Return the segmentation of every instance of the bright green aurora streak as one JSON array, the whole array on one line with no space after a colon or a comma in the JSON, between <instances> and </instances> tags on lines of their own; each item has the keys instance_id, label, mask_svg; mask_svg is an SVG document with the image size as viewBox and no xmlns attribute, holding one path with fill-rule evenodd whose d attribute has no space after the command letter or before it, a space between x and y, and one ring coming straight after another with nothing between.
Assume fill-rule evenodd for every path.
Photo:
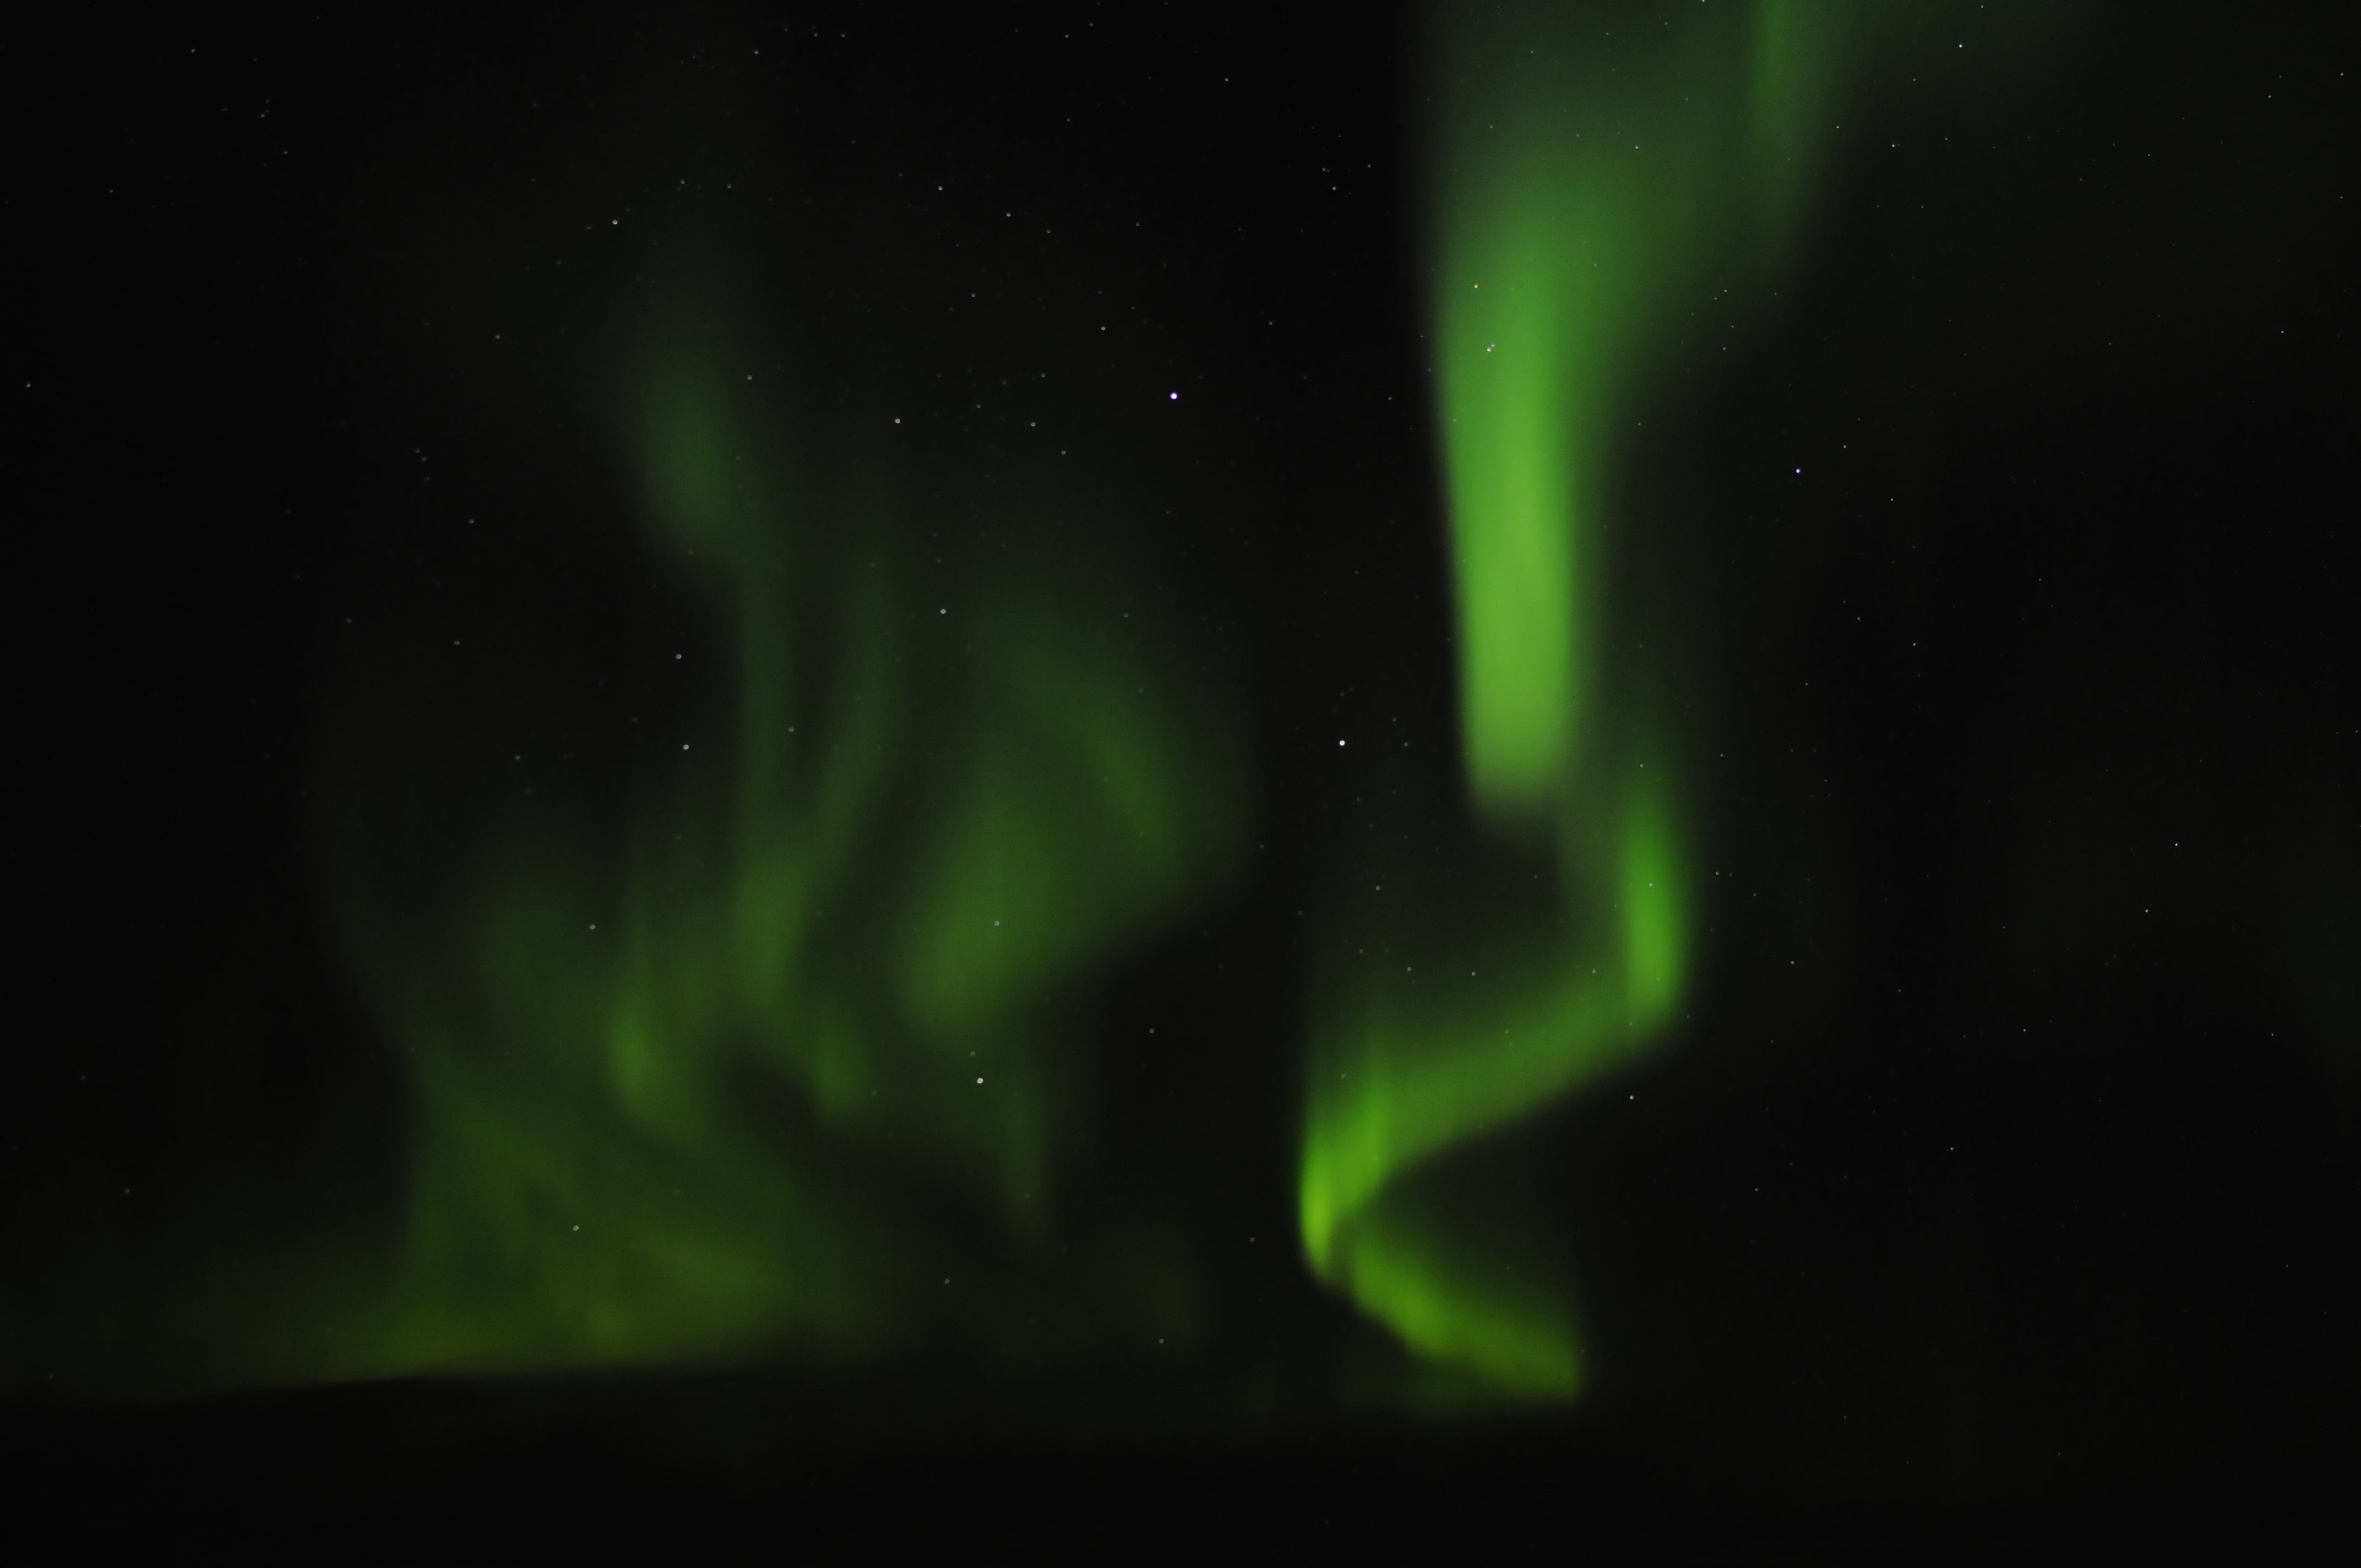
<instances>
[{"instance_id":1,"label":"bright green aurora streak","mask_svg":"<svg viewBox=\"0 0 2361 1568\"><path fill-rule=\"evenodd\" d=\"M1698 306L1736 313L1735 292L1765 293L1790 255L1848 83L1931 44L1965 6L1882 7L1843 0L1551 5L1446 6L1434 19L1432 317L1456 606L1464 759L1473 803L1557 887L1557 909L1512 915L1509 897L1475 896L1471 909L1387 947L1389 961L1321 977L1301 1169L1300 1223L1312 1266L1418 1352L1509 1394L1567 1397L1581 1384L1573 1309L1541 1259L1467 1243L1466 1204L1432 1201L1420 1188L1455 1157L1651 1044L1675 1017L1690 946L1672 717L1663 674L1640 663L1630 632L1641 616L1614 588L1617 456L1653 398L1664 397L1681 328ZM1422 976L1468 974L1455 1001Z\"/></svg>"}]
</instances>

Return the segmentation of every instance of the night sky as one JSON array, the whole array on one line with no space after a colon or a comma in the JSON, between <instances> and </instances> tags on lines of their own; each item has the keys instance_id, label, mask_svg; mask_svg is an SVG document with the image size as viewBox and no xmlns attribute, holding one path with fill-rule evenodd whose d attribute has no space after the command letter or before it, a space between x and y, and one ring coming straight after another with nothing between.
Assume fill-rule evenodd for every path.
<instances>
[{"instance_id":1,"label":"night sky","mask_svg":"<svg viewBox=\"0 0 2361 1568\"><path fill-rule=\"evenodd\" d=\"M873 1533L1356 1542L1721 1554L2346 1527L2361 1449L2361 551L2353 524L2356 42L2347 6L1857 0L1521 0L1321 14L1267 6L386 8L250 27L95 6L11 29L7 495L14 974L0 1100L0 1431L32 1491L430 1547L446 1529L582 1529L693 1556L727 1540L857 1552Z\"/></svg>"}]
</instances>

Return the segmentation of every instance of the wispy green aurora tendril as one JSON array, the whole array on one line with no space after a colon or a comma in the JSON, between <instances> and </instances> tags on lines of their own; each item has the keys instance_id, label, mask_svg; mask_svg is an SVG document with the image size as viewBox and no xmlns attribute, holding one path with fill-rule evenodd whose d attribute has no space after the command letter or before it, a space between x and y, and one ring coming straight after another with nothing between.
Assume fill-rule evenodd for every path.
<instances>
[{"instance_id":1,"label":"wispy green aurora tendril","mask_svg":"<svg viewBox=\"0 0 2361 1568\"><path fill-rule=\"evenodd\" d=\"M1851 0L1756 0L1755 5L1450 5L1434 17L1432 318L1456 601L1464 759L1474 804L1491 829L1525 841L1558 891L1553 915L1520 920L1501 900L1433 916L1413 964L1393 961L1321 977L1300 1178L1300 1224L1312 1267L1416 1350L1515 1394L1567 1397L1582 1380L1571 1303L1541 1272L1466 1245L1465 1213L1429 1214L1416 1188L1440 1159L1529 1114L1660 1037L1680 1003L1689 947L1680 807L1662 676L1610 652L1609 630L1634 618L1610 581L1618 444L1674 353L1675 326L1708 296L1737 283L1767 284L1791 252L1844 86L1870 62L1892 64L1932 39L1958 7L1915 7L1904 21Z\"/></svg>"},{"instance_id":2,"label":"wispy green aurora tendril","mask_svg":"<svg viewBox=\"0 0 2361 1568\"><path fill-rule=\"evenodd\" d=\"M993 1282L1033 1259L1060 1207L1058 1151L1089 1113L1068 1001L1077 984L1228 873L1240 833L1237 751L1200 689L1113 611L1060 601L983 568L921 598L895 567L909 525L883 485L891 454L852 447L799 474L791 458L819 443L717 350L741 305L691 297L655 319L623 411L654 571L667 573L729 674L705 689L721 704L652 713L675 733L632 759L631 781L602 818L459 801L456 834L404 832L400 794L357 762L341 781L336 895L345 946L416 1082L412 1187L395 1287L353 1332L295 1376L668 1364L776 1355L843 1364L940 1342L944 1275L958 1274L970 1337L1016 1339ZM1069 1354L1113 1322L1164 1321L1186 1303L1144 1299L1136 1279L1170 1275L1123 1255L1098 1275L1072 1270ZM1121 498L1034 497L1035 513L1120 511Z\"/></svg>"}]
</instances>

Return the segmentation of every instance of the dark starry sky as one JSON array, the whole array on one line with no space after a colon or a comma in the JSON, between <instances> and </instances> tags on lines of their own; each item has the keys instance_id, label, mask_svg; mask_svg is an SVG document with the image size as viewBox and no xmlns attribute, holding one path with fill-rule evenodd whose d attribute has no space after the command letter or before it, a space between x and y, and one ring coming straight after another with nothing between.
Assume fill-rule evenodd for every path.
<instances>
[{"instance_id":1,"label":"dark starry sky","mask_svg":"<svg viewBox=\"0 0 2361 1568\"><path fill-rule=\"evenodd\" d=\"M1094 544L1033 529L995 501L1053 460L1144 480L1164 515L1126 544L1142 599L1238 695L1256 763L1257 868L1233 899L1126 972L1119 1014L1180 1017L1213 1045L1187 1071L1120 1068L1106 1113L1137 1147L1197 1174L1207 1224L1286 1234L1305 892L1367 797L1412 828L1458 810L1413 119L1415 30L1388 8L1318 23L1260 6L1074 7L928 20L854 7L341 12L248 28L105 7L41 19L7 45L13 331L5 334L15 966L0 1089L1 1359L11 1440L90 1460L309 1451L336 1517L383 1518L390 1493L333 1486L385 1442L430 1508L499 1508L421 1454L437 1431L564 1491L561 1430L702 1431L744 1390L547 1393L559 1406L285 1405L166 1427L119 1415L52 1445L43 1356L207 1246L269 1253L399 1221L402 1080L322 929L321 738L354 719L348 672L459 650L444 683L592 648L537 721L475 717L554 797L630 753L614 718L664 710L699 634L633 579L598 443L628 301L672 274L660 240L695 222L764 236L752 341L795 343L795 405L818 422L899 421L890 462L941 519L938 562L1027 552L1060 591L1090 593ZM1574 1101L1523 1133L1583 1278L1598 1378L1582 1413L1461 1442L1306 1416L1279 1450L1192 1439L1175 1459L994 1459L995 1484L1094 1486L1110 1517L1187 1517L1165 1484L1367 1519L1398 1475L1440 1475L1412 1511L1444 1537L1455 1485L1538 1537L1579 1538L1554 1497L1704 1499L1740 1520L2137 1517L2328 1497L2356 1463L2353 1236L2361 1189L2361 571L2352 526L2355 30L2337 5L2105 6L2048 69L1975 99L1891 90L1838 149L1803 261L1636 445L1631 491L1669 521L1629 563L1675 608L1703 806L1697 990L1680 1039L1614 1098ZM877 1427L857 1399L791 1389L712 1465L599 1448L647 1497L757 1518L745 1457ZM1354 1334L1281 1245L1223 1280L1237 1355L1320 1360ZM924 1376L879 1396L953 1432L984 1432L1032 1398ZM1432 741L1430 771L1334 754L1340 732ZM928 1475L957 1479L983 1435L928 1447ZM885 1459L846 1464L843 1497L884 1497Z\"/></svg>"}]
</instances>

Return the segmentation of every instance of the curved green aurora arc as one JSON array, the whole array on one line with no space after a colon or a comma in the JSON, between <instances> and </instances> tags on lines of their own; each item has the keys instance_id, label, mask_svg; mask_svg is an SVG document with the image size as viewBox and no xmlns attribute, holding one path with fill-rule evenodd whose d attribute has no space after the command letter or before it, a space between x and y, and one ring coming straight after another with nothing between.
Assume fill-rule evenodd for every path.
<instances>
[{"instance_id":1,"label":"curved green aurora arc","mask_svg":"<svg viewBox=\"0 0 2361 1568\"><path fill-rule=\"evenodd\" d=\"M1617 546L1639 548L1615 485L1619 452L1678 359L1680 330L1700 306L1735 313L1734 288L1763 292L1792 252L1843 92L1872 68L1901 64L1959 18L1951 6L1916 8L1906 19L1848 0L1756 0L1756 4L1444 6L1433 18L1431 322L1457 620L1462 744L1467 789L1480 822L1555 894L1554 908L1524 908L1505 883L1430 909L1424 930L1391 933L1385 963L1359 962L1320 977L1300 1173L1300 1228L1312 1268L1415 1350L1507 1394L1565 1398L1581 1386L1581 1360L1571 1296L1533 1246L1469 1241L1467 1204L1422 1190L1491 1137L1659 1040L1680 1006L1691 944L1671 678L1637 651L1642 609L1617 588Z\"/></svg>"}]
</instances>

